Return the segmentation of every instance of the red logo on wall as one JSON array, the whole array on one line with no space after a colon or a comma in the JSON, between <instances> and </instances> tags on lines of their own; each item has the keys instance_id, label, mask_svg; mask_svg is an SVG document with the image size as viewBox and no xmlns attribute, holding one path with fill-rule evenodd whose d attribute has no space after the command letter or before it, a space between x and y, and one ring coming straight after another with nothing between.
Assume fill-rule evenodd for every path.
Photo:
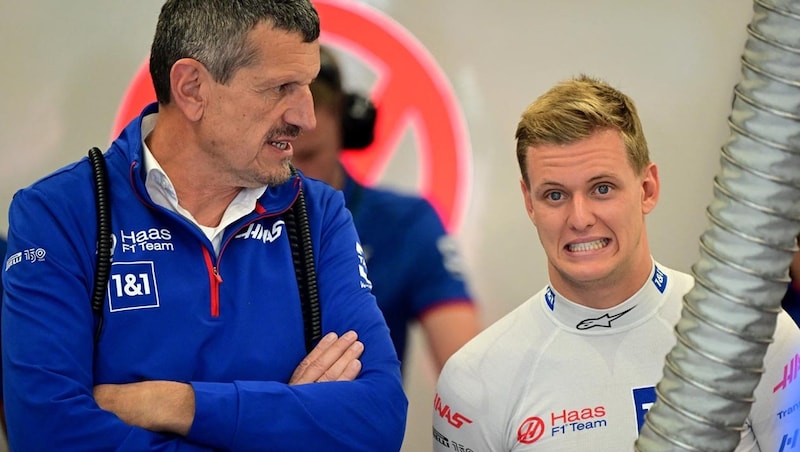
<instances>
[{"instance_id":1,"label":"red logo on wall","mask_svg":"<svg viewBox=\"0 0 800 452\"><path fill-rule=\"evenodd\" d=\"M370 93L370 97L379 110L374 143L362 151L343 154L342 161L354 178L367 185L373 185L379 181L394 153L402 136L409 128L413 130L419 157L419 193L431 202L448 230L455 231L460 227L470 186L471 149L467 129L458 103L447 79L437 64L424 47L405 29L389 17L374 9L356 2L341 0L315 0L314 4L319 13L322 27L321 41L328 45L346 50L359 58L377 74L377 80ZM122 101L114 124L113 137L149 103L156 100L146 60L135 75Z\"/></svg>"}]
</instances>

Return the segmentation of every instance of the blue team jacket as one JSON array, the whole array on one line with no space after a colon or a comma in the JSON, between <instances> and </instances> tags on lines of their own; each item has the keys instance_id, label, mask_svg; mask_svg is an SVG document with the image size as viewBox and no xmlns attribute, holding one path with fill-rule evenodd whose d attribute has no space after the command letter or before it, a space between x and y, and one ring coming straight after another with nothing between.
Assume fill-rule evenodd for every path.
<instances>
[{"instance_id":1,"label":"blue team jacket","mask_svg":"<svg viewBox=\"0 0 800 452\"><path fill-rule=\"evenodd\" d=\"M202 232L187 220L152 203L143 185L141 118L158 110L152 104L124 130L106 153L112 198L113 264L106 299L103 331L96 348L93 336L96 319L90 308L96 249L96 213L90 164L86 157L15 193L9 212L8 257L3 268L6 293L2 309L3 375L11 450L365 450L399 450L404 432L407 403L401 384L400 366L386 325L372 295L354 225L340 193L301 175L267 190L251 213L226 229L218 257ZM282 213L290 207L302 185L308 208L322 312L323 332L355 330L365 345L361 373L355 381L288 386L289 377L306 353L297 285ZM123 383L157 379L190 382L196 394L196 415L187 439L127 426L111 413L99 409L91 395L94 384Z\"/></svg>"},{"instance_id":2,"label":"blue team jacket","mask_svg":"<svg viewBox=\"0 0 800 452\"><path fill-rule=\"evenodd\" d=\"M356 182L349 174L345 173L345 183L342 190L348 210L352 213L357 231L366 256L370 279L375 284L372 291L387 322L396 351L402 362L405 358L407 341L411 324L421 319L425 313L438 307L456 303L474 303L460 266L461 259L455 244L447 233L435 209L425 198L390 190L364 186ZM458 324L450 328L460 328Z\"/></svg>"}]
</instances>

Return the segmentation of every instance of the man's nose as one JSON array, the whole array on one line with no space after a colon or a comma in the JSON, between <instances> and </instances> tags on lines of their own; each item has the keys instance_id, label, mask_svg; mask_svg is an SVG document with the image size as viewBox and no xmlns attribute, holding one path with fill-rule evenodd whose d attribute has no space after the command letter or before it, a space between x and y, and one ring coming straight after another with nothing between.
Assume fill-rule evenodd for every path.
<instances>
[{"instance_id":1,"label":"man's nose","mask_svg":"<svg viewBox=\"0 0 800 452\"><path fill-rule=\"evenodd\" d=\"M583 230L593 225L596 219L592 209L593 209L591 201L582 196L575 196L572 199L568 221L570 227L576 230Z\"/></svg>"},{"instance_id":2,"label":"man's nose","mask_svg":"<svg viewBox=\"0 0 800 452\"><path fill-rule=\"evenodd\" d=\"M313 130L316 126L316 119L314 109L313 98L309 87L305 86L298 90L285 114L284 118L287 123L298 126L303 130Z\"/></svg>"}]
</instances>

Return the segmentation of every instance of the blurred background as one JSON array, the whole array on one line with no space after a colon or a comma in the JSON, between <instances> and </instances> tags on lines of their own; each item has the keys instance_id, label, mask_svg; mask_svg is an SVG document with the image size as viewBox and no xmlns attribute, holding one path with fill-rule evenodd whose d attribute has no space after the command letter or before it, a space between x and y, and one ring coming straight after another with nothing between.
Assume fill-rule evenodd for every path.
<instances>
[{"instance_id":1,"label":"blurred background","mask_svg":"<svg viewBox=\"0 0 800 452\"><path fill-rule=\"evenodd\" d=\"M740 57L752 11L752 0L496 0L488 2L481 0L317 0L323 27L322 41L334 48L344 69L344 82L350 89L375 96L380 111L393 111L393 120L383 124L377 145L347 159L361 180L429 196L460 244L471 288L479 303L483 325L489 325L547 284L545 257L523 208L513 136L520 113L535 98L559 80L583 73L603 78L632 97L637 104L654 160L659 167L662 184L661 203L647 219L653 252L662 264L687 272L698 257L698 240L707 223L704 210L712 198L711 181L718 168L719 149L730 133L727 124L734 86L740 78ZM123 101L131 99L136 74L145 61L162 1L112 2L96 0L30 0L22 2L3 1L0 23L0 204L0 235L8 230L7 207L15 190L84 155L91 146L106 147L125 112ZM405 452L430 450L434 372L419 331L414 330L405 380L410 402Z\"/></svg>"}]
</instances>

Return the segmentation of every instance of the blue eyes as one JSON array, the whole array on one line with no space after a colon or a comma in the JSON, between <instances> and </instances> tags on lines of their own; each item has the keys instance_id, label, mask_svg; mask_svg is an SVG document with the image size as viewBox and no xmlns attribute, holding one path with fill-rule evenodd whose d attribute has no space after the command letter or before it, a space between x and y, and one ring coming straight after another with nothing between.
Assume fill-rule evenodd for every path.
<instances>
[{"instance_id":1,"label":"blue eyes","mask_svg":"<svg viewBox=\"0 0 800 452\"><path fill-rule=\"evenodd\" d=\"M599 195L608 195L612 191L612 187L607 184L600 184L595 187L593 193ZM544 198L550 201L559 201L565 198L565 194L562 192L556 191L552 191L545 194Z\"/></svg>"}]
</instances>

